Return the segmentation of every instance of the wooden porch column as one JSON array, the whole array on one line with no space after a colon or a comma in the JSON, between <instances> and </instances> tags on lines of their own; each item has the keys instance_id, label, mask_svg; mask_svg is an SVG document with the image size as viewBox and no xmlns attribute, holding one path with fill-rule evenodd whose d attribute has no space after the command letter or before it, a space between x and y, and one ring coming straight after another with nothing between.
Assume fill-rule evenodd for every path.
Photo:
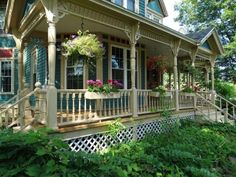
<instances>
[{"instance_id":1,"label":"wooden porch column","mask_svg":"<svg viewBox=\"0 0 236 177\"><path fill-rule=\"evenodd\" d=\"M212 56L210 57L211 61L210 59L211 63L211 89L212 95L211 93L212 97L211 100L214 105L215 103L215 98L216 94L215 90L215 86L214 82L215 82L214 72L214 68L216 56Z\"/></svg>"},{"instance_id":2,"label":"wooden porch column","mask_svg":"<svg viewBox=\"0 0 236 177\"><path fill-rule=\"evenodd\" d=\"M131 26L133 27L126 27L126 29L125 31L130 41L131 47L130 45L131 54L130 58L131 62L131 87L132 91L131 98L131 105L132 113L133 117L138 117L137 96L136 82L135 84L136 78L136 71L135 65L136 67L135 50L136 52L135 46L137 42L140 37L139 28L139 23L136 25Z\"/></svg>"},{"instance_id":3,"label":"wooden porch column","mask_svg":"<svg viewBox=\"0 0 236 177\"><path fill-rule=\"evenodd\" d=\"M205 69L205 83L208 87L209 83L209 68L207 66Z\"/></svg>"},{"instance_id":4,"label":"wooden porch column","mask_svg":"<svg viewBox=\"0 0 236 177\"><path fill-rule=\"evenodd\" d=\"M44 7L48 24L48 62L49 78L48 82L47 99L47 126L50 128L55 129L59 128L57 126L57 90L55 86L55 75L56 55L56 23L58 22L59 18L58 11L57 0L49 0L51 1L45 0L41 0L42 3Z\"/></svg>"},{"instance_id":5,"label":"wooden porch column","mask_svg":"<svg viewBox=\"0 0 236 177\"><path fill-rule=\"evenodd\" d=\"M179 40L173 41L171 45L171 48L174 59L174 83L175 95L175 99L176 111L179 111L179 93L177 79L178 81L178 73L177 62L177 58L181 42L180 38Z\"/></svg>"},{"instance_id":6,"label":"wooden porch column","mask_svg":"<svg viewBox=\"0 0 236 177\"><path fill-rule=\"evenodd\" d=\"M194 69L195 67L195 63L196 57L198 50L198 48L194 49L193 49L190 54L190 56L192 63L191 65ZM193 89L195 85L195 78L194 77L196 76L192 75L192 85L191 83L192 87Z\"/></svg>"},{"instance_id":7,"label":"wooden porch column","mask_svg":"<svg viewBox=\"0 0 236 177\"><path fill-rule=\"evenodd\" d=\"M215 80L214 73L214 63L215 62L211 61L211 89L212 91L215 90L214 84Z\"/></svg>"},{"instance_id":8,"label":"wooden porch column","mask_svg":"<svg viewBox=\"0 0 236 177\"><path fill-rule=\"evenodd\" d=\"M168 86L170 90L172 89L171 78L171 72L169 70L169 74L168 72L169 76L168 80L169 78L169 84L168 82L169 86Z\"/></svg>"}]
</instances>

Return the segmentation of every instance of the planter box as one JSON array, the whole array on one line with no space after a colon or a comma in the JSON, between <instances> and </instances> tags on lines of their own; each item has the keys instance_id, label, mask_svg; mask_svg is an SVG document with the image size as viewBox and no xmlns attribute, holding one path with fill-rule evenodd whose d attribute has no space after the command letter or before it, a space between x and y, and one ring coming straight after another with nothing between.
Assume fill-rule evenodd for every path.
<instances>
[{"instance_id":1,"label":"planter box","mask_svg":"<svg viewBox=\"0 0 236 177\"><path fill-rule=\"evenodd\" d=\"M91 100L96 99L113 99L120 98L120 93L111 93L107 94L94 92L86 92L85 94L85 98L88 99L93 99Z\"/></svg>"},{"instance_id":2,"label":"planter box","mask_svg":"<svg viewBox=\"0 0 236 177\"><path fill-rule=\"evenodd\" d=\"M158 92L152 92L151 91L150 96L155 97L160 97L160 93ZM167 91L163 96L166 97L171 97L172 95L172 93Z\"/></svg>"},{"instance_id":3,"label":"planter box","mask_svg":"<svg viewBox=\"0 0 236 177\"><path fill-rule=\"evenodd\" d=\"M182 92L181 95L183 96L194 97L195 95L195 93L190 93Z\"/></svg>"}]
</instances>

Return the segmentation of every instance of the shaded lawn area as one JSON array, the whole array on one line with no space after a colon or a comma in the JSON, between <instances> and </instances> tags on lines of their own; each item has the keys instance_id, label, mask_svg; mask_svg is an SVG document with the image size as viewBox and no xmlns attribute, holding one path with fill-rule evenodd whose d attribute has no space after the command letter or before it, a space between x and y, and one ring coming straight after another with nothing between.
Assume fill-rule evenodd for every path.
<instances>
[{"instance_id":1,"label":"shaded lawn area","mask_svg":"<svg viewBox=\"0 0 236 177\"><path fill-rule=\"evenodd\" d=\"M165 176L169 177L182 176L195 176L202 177L227 176L231 177L236 176L236 126L224 124L214 124L203 122L191 122L187 121L175 126L169 127L171 131L161 135L151 134L143 140L138 142L133 142L126 144L121 144L108 150L109 151L98 154L75 153L67 150L68 146L62 141L57 139L53 139L41 132L21 133L13 134L8 131L2 131L0 135L0 176L81 176L86 177L95 176L103 177L110 176L114 177L119 176L123 177L128 176L140 176L144 177L155 176Z\"/></svg>"}]
</instances>

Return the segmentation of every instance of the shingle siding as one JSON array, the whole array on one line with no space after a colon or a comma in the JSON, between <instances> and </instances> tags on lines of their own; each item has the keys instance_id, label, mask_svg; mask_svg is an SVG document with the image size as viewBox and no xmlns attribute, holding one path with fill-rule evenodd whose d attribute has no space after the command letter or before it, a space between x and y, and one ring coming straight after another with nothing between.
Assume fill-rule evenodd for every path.
<instances>
[{"instance_id":1,"label":"shingle siding","mask_svg":"<svg viewBox=\"0 0 236 177\"><path fill-rule=\"evenodd\" d=\"M141 16L145 16L145 0L140 0L139 3L139 13Z\"/></svg>"}]
</instances>

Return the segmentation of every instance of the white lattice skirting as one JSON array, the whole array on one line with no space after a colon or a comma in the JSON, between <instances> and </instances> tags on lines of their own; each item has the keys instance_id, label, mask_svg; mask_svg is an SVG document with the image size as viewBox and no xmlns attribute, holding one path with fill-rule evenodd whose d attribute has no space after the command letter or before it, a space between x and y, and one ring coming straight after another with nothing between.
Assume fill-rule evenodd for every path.
<instances>
[{"instance_id":1,"label":"white lattice skirting","mask_svg":"<svg viewBox=\"0 0 236 177\"><path fill-rule=\"evenodd\" d=\"M67 140L68 144L72 151L77 151L75 152L82 151L92 153L106 149L109 147L114 146L115 144L128 142L135 139L140 140L144 138L146 134L155 133L162 133L167 131L171 128L171 124L172 126L181 119L194 119L194 113L187 113L183 114L179 114L178 116L174 116L168 119L157 120L152 122L142 124L129 127L119 132L116 137L113 137L106 133L100 133L82 137L78 137Z\"/></svg>"}]
</instances>

